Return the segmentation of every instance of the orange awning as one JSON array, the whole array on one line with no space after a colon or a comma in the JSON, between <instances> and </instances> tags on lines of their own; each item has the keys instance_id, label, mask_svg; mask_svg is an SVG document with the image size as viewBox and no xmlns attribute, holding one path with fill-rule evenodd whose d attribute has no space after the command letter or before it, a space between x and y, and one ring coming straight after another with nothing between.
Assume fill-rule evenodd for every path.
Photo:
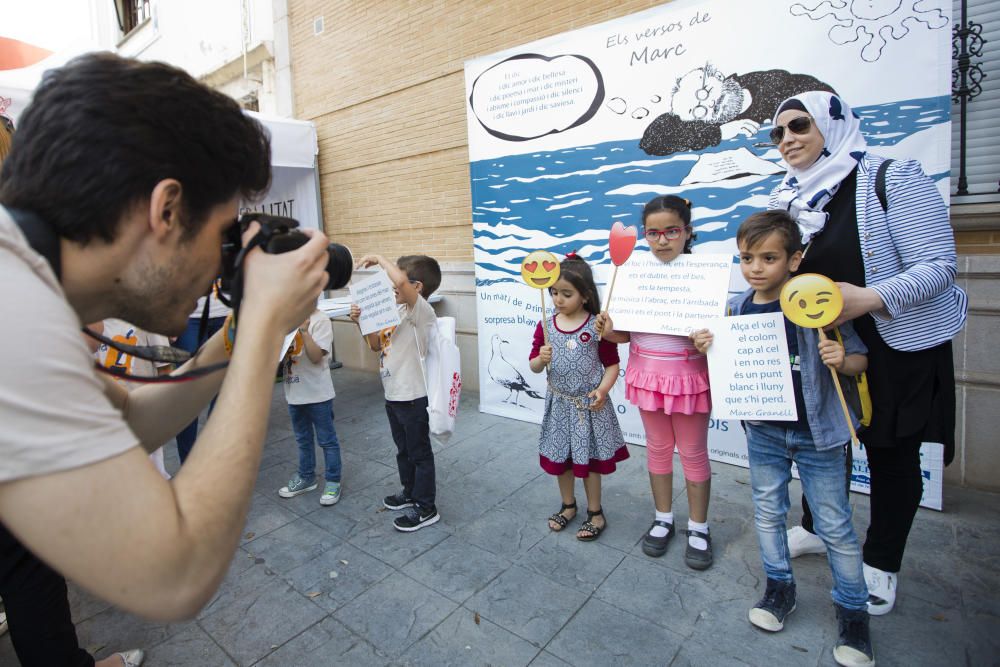
<instances>
[{"instance_id":1,"label":"orange awning","mask_svg":"<svg viewBox=\"0 0 1000 667\"><path fill-rule=\"evenodd\" d=\"M53 53L49 50L15 39L0 37L0 70L16 69L32 65L44 59Z\"/></svg>"}]
</instances>

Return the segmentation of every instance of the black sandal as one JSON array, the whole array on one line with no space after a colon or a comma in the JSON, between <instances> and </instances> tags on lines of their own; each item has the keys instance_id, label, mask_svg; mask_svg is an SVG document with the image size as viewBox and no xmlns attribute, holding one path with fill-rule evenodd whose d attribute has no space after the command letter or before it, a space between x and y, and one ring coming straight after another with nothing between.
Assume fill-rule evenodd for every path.
<instances>
[{"instance_id":1,"label":"black sandal","mask_svg":"<svg viewBox=\"0 0 1000 667\"><path fill-rule=\"evenodd\" d=\"M577 505L574 499L574 502L570 504L562 504L559 511L548 518L548 521L558 524L559 528L553 528L550 524L548 528L554 532L561 532L576 516ZM561 513L569 509L574 509L574 517L568 518Z\"/></svg>"},{"instance_id":2,"label":"black sandal","mask_svg":"<svg viewBox=\"0 0 1000 667\"><path fill-rule=\"evenodd\" d=\"M591 520L594 516L603 516L603 509L592 511L587 509L588 520L582 524L580 530L591 534L584 536L577 534L577 539L581 541L594 541L599 537L603 530L607 528L607 521L605 518L605 525L600 527L594 524Z\"/></svg>"}]
</instances>

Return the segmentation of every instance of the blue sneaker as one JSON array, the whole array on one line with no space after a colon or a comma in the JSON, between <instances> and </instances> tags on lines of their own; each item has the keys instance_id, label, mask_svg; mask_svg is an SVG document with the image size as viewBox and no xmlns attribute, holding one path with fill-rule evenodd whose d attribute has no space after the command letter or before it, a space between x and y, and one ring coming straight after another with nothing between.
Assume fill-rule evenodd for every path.
<instances>
[{"instance_id":1,"label":"blue sneaker","mask_svg":"<svg viewBox=\"0 0 1000 667\"><path fill-rule=\"evenodd\" d=\"M323 494L321 495L320 502L321 505L328 506L336 504L340 500L341 492L341 482L326 482Z\"/></svg>"},{"instance_id":2,"label":"blue sneaker","mask_svg":"<svg viewBox=\"0 0 1000 667\"><path fill-rule=\"evenodd\" d=\"M309 481L305 480L297 473L289 480L287 485L278 490L278 495L283 498L291 498L316 489L318 485L315 479Z\"/></svg>"},{"instance_id":3,"label":"blue sneaker","mask_svg":"<svg viewBox=\"0 0 1000 667\"><path fill-rule=\"evenodd\" d=\"M795 610L796 589L794 582L782 582L771 579L767 579L765 594L761 600L749 611L748 616L750 622L757 627L770 632L777 632L782 629L787 616Z\"/></svg>"}]
</instances>

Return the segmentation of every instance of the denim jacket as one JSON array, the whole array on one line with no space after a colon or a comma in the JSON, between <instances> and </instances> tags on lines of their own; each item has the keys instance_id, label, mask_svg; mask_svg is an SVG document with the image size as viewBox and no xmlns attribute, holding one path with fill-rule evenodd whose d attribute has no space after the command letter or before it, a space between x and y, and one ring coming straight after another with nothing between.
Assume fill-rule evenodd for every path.
<instances>
[{"instance_id":1,"label":"denim jacket","mask_svg":"<svg viewBox=\"0 0 1000 667\"><path fill-rule=\"evenodd\" d=\"M822 363L818 348L819 338L818 330L796 326L803 396L810 431L817 450L831 449L850 441L851 437L845 421L830 369ZM846 354L867 354L867 349L849 322L839 326ZM745 305L755 293L752 289L729 299L727 310L728 315L741 315ZM860 424L856 415L851 415L856 430Z\"/></svg>"}]
</instances>

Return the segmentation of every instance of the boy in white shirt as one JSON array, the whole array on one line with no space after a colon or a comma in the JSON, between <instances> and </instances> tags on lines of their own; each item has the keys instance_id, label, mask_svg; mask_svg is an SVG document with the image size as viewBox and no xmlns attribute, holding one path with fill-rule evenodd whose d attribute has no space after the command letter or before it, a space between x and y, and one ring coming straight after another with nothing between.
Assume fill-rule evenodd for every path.
<instances>
[{"instance_id":1,"label":"boy in white shirt","mask_svg":"<svg viewBox=\"0 0 1000 667\"><path fill-rule=\"evenodd\" d=\"M299 453L298 469L286 485L277 492L282 498L291 498L317 488L315 469L314 429L319 446L323 449L325 486L320 499L320 505L329 506L338 502L341 495L341 462L339 441L334 426L333 400L335 393L329 366L333 335L332 326L328 317L317 309L301 324L283 362L283 385Z\"/></svg>"},{"instance_id":2,"label":"boy in white shirt","mask_svg":"<svg viewBox=\"0 0 1000 667\"><path fill-rule=\"evenodd\" d=\"M436 490L434 457L430 439L427 390L421 358L426 353L430 327L436 326L436 314L426 299L440 286L441 272L437 261L426 255L402 256L395 265L379 255L368 255L357 263L365 268L377 265L386 272L396 291L396 302L400 307L401 324L367 335L366 339L371 349L380 353L380 372L386 397L386 410L397 451L397 463L402 491L384 498L383 505L390 510L409 510L393 522L395 528L402 532L412 532L437 522L440 518L435 505ZM357 323L362 311L352 303L350 316Z\"/></svg>"},{"instance_id":3,"label":"boy in white shirt","mask_svg":"<svg viewBox=\"0 0 1000 667\"><path fill-rule=\"evenodd\" d=\"M130 355L100 343L95 354L98 360L104 367L140 377L152 377L168 373L172 370L172 365L164 362L154 362ZM103 321L103 335L119 343L136 346L170 346L168 337L142 330L129 323L119 319L110 318ZM163 448L161 447L148 456L165 480L172 478L165 468ZM130 391L138 387L139 383L116 377L115 380L121 383Z\"/></svg>"}]
</instances>

